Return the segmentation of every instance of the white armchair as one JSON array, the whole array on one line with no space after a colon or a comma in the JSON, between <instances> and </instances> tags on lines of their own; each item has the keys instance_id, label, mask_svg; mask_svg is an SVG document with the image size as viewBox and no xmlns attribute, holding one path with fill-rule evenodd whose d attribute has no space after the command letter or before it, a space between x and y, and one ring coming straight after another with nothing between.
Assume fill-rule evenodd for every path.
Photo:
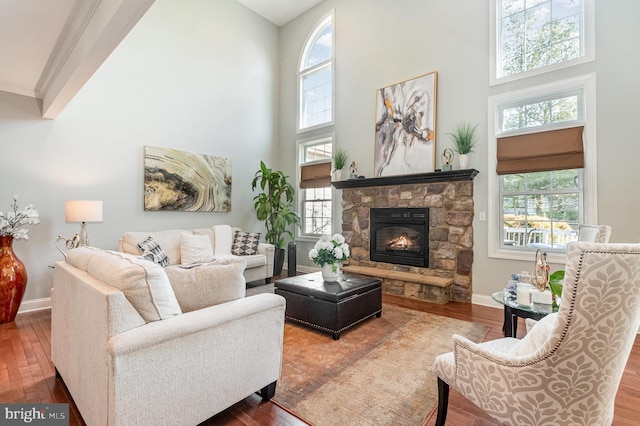
<instances>
[{"instance_id":1,"label":"white armchair","mask_svg":"<svg viewBox=\"0 0 640 426\"><path fill-rule=\"evenodd\" d=\"M640 244L604 244L576 242L569 244L564 289L559 311L540 320L523 339L505 338L477 344L457 335L453 335L453 352L441 355L435 359L434 370L438 377L439 401L436 425L443 425L446 419L449 385L492 417L505 424L526 425L574 424L579 425L607 425L612 423L615 396L640 323Z\"/></svg>"}]
</instances>

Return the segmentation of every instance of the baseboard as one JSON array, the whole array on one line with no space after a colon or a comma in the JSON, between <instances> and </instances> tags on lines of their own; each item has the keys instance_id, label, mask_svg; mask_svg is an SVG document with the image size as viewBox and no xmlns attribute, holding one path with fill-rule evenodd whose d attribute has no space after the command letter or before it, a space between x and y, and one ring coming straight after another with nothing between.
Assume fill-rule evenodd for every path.
<instances>
[{"instance_id":1,"label":"baseboard","mask_svg":"<svg viewBox=\"0 0 640 426\"><path fill-rule=\"evenodd\" d=\"M19 308L18 313L22 313L33 312L47 309L51 309L51 297L35 299L24 301L22 302Z\"/></svg>"},{"instance_id":2,"label":"baseboard","mask_svg":"<svg viewBox=\"0 0 640 426\"><path fill-rule=\"evenodd\" d=\"M473 294L472 297L472 304L474 304L491 307L498 308L502 308L502 305L494 301L491 296L484 295L478 294Z\"/></svg>"}]
</instances>

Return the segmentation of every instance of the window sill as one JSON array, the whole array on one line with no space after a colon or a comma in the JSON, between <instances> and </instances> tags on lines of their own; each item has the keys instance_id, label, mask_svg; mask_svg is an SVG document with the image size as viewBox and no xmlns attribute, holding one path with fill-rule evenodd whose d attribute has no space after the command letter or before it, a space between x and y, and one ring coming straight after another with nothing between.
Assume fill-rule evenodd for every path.
<instances>
[{"instance_id":1,"label":"window sill","mask_svg":"<svg viewBox=\"0 0 640 426\"><path fill-rule=\"evenodd\" d=\"M496 250L491 250L488 256L491 258L503 259L510 260L527 261L533 262L535 258L536 249L518 250L498 249ZM549 263L564 264L566 263L566 253L560 252L547 252L547 260Z\"/></svg>"}]
</instances>

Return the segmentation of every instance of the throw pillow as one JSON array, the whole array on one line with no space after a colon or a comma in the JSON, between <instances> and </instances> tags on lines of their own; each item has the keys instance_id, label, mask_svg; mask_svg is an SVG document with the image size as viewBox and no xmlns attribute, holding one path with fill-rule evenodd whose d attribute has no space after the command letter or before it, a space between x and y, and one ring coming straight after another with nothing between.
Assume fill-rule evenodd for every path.
<instances>
[{"instance_id":1,"label":"throw pillow","mask_svg":"<svg viewBox=\"0 0 640 426\"><path fill-rule=\"evenodd\" d=\"M516 356L523 356L531 354L538 350L546 342L557 322L557 313L553 313L544 317L528 330L526 335L513 347L509 350L509 355Z\"/></svg>"},{"instance_id":2,"label":"throw pillow","mask_svg":"<svg viewBox=\"0 0 640 426\"><path fill-rule=\"evenodd\" d=\"M136 245L142 251L141 257L151 261L158 264L163 267L167 266L169 262L166 253L162 249L159 244L154 241L152 237L148 237L146 240Z\"/></svg>"},{"instance_id":3,"label":"throw pillow","mask_svg":"<svg viewBox=\"0 0 640 426\"><path fill-rule=\"evenodd\" d=\"M213 250L210 238L206 235L195 235L188 233L182 233L181 238L180 250L181 260L181 265L184 266L196 264L212 262L214 259Z\"/></svg>"},{"instance_id":4,"label":"throw pillow","mask_svg":"<svg viewBox=\"0 0 640 426\"><path fill-rule=\"evenodd\" d=\"M231 254L240 256L247 255L255 255L259 253L257 251L261 233L248 233L241 231L236 231L231 249Z\"/></svg>"}]
</instances>

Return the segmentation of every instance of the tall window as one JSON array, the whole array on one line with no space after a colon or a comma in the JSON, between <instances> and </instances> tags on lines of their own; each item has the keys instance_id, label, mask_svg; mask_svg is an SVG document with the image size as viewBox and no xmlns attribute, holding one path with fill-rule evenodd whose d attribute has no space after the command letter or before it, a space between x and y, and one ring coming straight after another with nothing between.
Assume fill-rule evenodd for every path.
<instances>
[{"instance_id":1,"label":"tall window","mask_svg":"<svg viewBox=\"0 0 640 426\"><path fill-rule=\"evenodd\" d=\"M332 216L332 193L330 181L332 151L333 147L333 136L327 136L322 138L299 143L300 169L300 193L302 217L301 236L316 237L326 234L330 234L332 230L331 220Z\"/></svg>"},{"instance_id":2,"label":"tall window","mask_svg":"<svg viewBox=\"0 0 640 426\"><path fill-rule=\"evenodd\" d=\"M331 163L335 137L333 133L318 134L318 128L330 129L334 122L333 112L334 76L334 15L332 10L312 30L301 52L298 70L299 87L298 92L298 133L306 133L310 136L298 142L298 158L300 185L298 196L300 207L301 226L298 237L302 239L314 239L322 235L332 233L332 210Z\"/></svg>"},{"instance_id":3,"label":"tall window","mask_svg":"<svg viewBox=\"0 0 640 426\"><path fill-rule=\"evenodd\" d=\"M594 220L595 185L587 185L595 181L595 128L595 108L591 100L595 91L595 77L591 75L545 85L533 87L517 92L512 92L490 98L490 118L495 124L489 155L497 173L495 180L490 183L490 191L500 201L494 212L490 204L490 235L496 235L490 245L490 254L498 257L521 258L513 253L522 253L528 259L531 251L541 248L548 252L564 253L567 243L576 240L578 225Z\"/></svg>"},{"instance_id":4,"label":"tall window","mask_svg":"<svg viewBox=\"0 0 640 426\"><path fill-rule=\"evenodd\" d=\"M304 47L298 71L299 79L298 127L301 131L332 124L333 119L333 16L331 13L321 21L312 32Z\"/></svg>"},{"instance_id":5,"label":"tall window","mask_svg":"<svg viewBox=\"0 0 640 426\"><path fill-rule=\"evenodd\" d=\"M495 0L492 17L495 21L491 47L494 59L492 63L492 78L495 83L541 72L545 70L567 66L593 59L594 35L593 0Z\"/></svg>"}]
</instances>

